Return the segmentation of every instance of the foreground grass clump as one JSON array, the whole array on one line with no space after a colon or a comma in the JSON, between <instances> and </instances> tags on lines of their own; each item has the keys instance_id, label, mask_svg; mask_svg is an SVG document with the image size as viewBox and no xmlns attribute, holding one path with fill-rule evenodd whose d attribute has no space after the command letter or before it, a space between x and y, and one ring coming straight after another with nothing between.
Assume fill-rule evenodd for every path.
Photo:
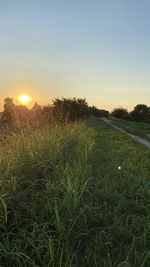
<instances>
[{"instance_id":1,"label":"foreground grass clump","mask_svg":"<svg viewBox=\"0 0 150 267\"><path fill-rule=\"evenodd\" d=\"M115 130L99 119L93 119L87 123L77 123L61 126L57 125L47 126L38 130L9 137L8 143L1 146L0 159L0 246L0 267L81 267L150 267L150 261L150 170L150 150L138 144L125 135Z\"/></svg>"},{"instance_id":2,"label":"foreground grass clump","mask_svg":"<svg viewBox=\"0 0 150 267\"><path fill-rule=\"evenodd\" d=\"M46 126L42 129L30 133L23 133L22 135L14 136L7 146L2 146L0 156L0 203L1 207L0 222L0 266L9 266L13 267L22 266L73 266L74 262L78 263L81 260L78 257L79 251L84 250L86 235L86 210L89 207L85 205L84 200L88 194L88 183L90 179L89 172L90 167L88 163L94 140L93 137L94 132L82 123L75 123L69 125L61 126L55 125L51 126Z\"/></svg>"}]
</instances>

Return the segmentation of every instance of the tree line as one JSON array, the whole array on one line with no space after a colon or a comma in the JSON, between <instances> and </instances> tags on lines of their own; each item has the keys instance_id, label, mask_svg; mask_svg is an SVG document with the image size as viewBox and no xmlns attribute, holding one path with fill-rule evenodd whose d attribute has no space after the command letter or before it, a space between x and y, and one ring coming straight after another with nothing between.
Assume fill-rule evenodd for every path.
<instances>
[{"instance_id":1,"label":"tree line","mask_svg":"<svg viewBox=\"0 0 150 267\"><path fill-rule=\"evenodd\" d=\"M100 109L96 108L98 107L93 106L89 106L86 99L76 98L56 98L51 102L53 103L48 105L42 106L37 103L35 103L33 107L29 110L26 106L20 105L16 105L12 98L7 97L4 101L4 108L0 115L0 127L19 129L23 127L32 126L36 127L46 122L52 123L50 122L56 121L61 123L68 122L73 122L77 120L84 119L90 116L101 117L109 117L109 116L122 119L134 121L139 121L143 122L150 123L150 107L144 104L139 104L134 107L133 111L129 112L127 109L121 108L115 108L110 114L108 110Z\"/></svg>"},{"instance_id":2,"label":"tree line","mask_svg":"<svg viewBox=\"0 0 150 267\"><path fill-rule=\"evenodd\" d=\"M129 110L122 108L117 108L112 111L111 116L117 118L128 120L134 121L137 122L141 122L150 123L150 107L146 106L148 105L143 104L139 104L134 107L134 109L130 112L127 111Z\"/></svg>"},{"instance_id":3,"label":"tree line","mask_svg":"<svg viewBox=\"0 0 150 267\"><path fill-rule=\"evenodd\" d=\"M4 101L4 108L1 114L0 119L0 126L3 127L16 128L14 129L30 126L36 126L42 123L55 121L62 122L73 122L76 120L84 119L90 116L103 117L109 117L109 112L103 109L99 109L94 106L89 106L86 99L76 98L56 98L51 102L53 103L48 105L42 106L37 103L35 103L33 107L29 110L26 106L20 105L16 105L12 98L7 97Z\"/></svg>"}]
</instances>

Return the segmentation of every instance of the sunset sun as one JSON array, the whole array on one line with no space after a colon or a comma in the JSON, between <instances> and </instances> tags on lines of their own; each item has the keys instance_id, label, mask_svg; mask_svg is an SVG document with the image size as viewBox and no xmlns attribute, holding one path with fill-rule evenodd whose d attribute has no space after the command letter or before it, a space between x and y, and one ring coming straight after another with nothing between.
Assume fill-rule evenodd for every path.
<instances>
[{"instance_id":1,"label":"sunset sun","mask_svg":"<svg viewBox=\"0 0 150 267\"><path fill-rule=\"evenodd\" d=\"M30 103L32 99L30 95L26 94L20 94L22 95L18 96L18 102L23 105L25 105Z\"/></svg>"}]
</instances>

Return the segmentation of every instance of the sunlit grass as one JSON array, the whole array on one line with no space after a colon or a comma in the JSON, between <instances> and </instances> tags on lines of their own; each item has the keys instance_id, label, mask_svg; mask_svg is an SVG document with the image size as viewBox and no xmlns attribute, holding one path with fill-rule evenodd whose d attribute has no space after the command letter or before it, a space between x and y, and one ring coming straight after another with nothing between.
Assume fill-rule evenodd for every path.
<instances>
[{"instance_id":1,"label":"sunlit grass","mask_svg":"<svg viewBox=\"0 0 150 267\"><path fill-rule=\"evenodd\" d=\"M54 124L50 126L46 125L37 130L25 132L9 137L9 142L0 147L0 206L1 210L0 217L0 266L5 267L9 266L14 267L65 267L93 267L97 266L112 267L134 266L139 267L149 267L150 257L149 250L150 246L149 237L150 197L149 175L150 171L150 151L110 127L100 120L93 120L86 125L84 122L62 125Z\"/></svg>"},{"instance_id":2,"label":"sunlit grass","mask_svg":"<svg viewBox=\"0 0 150 267\"><path fill-rule=\"evenodd\" d=\"M0 167L1 191L0 206L1 204L1 215L0 219L1 226L0 251L0 261L3 266L65 266L71 266L71 262L74 262L77 257L79 242L79 234L78 223L84 220L84 204L83 199L88 192L87 189L90 178L88 161L93 145L93 130L89 129L84 123L76 123L70 125L60 126L56 124L51 127L47 125L42 129L34 131L30 135L25 133L12 137L12 142L7 146L1 147L1 163Z\"/></svg>"}]
</instances>

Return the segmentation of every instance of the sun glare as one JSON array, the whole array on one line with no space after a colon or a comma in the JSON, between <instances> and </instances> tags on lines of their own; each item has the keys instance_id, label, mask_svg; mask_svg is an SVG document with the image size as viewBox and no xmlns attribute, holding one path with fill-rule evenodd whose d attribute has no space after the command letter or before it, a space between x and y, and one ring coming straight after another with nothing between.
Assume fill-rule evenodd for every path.
<instances>
[{"instance_id":1,"label":"sun glare","mask_svg":"<svg viewBox=\"0 0 150 267\"><path fill-rule=\"evenodd\" d=\"M23 94L18 97L18 102L23 105L28 104L30 103L32 99L31 96L30 96L26 94Z\"/></svg>"}]
</instances>

